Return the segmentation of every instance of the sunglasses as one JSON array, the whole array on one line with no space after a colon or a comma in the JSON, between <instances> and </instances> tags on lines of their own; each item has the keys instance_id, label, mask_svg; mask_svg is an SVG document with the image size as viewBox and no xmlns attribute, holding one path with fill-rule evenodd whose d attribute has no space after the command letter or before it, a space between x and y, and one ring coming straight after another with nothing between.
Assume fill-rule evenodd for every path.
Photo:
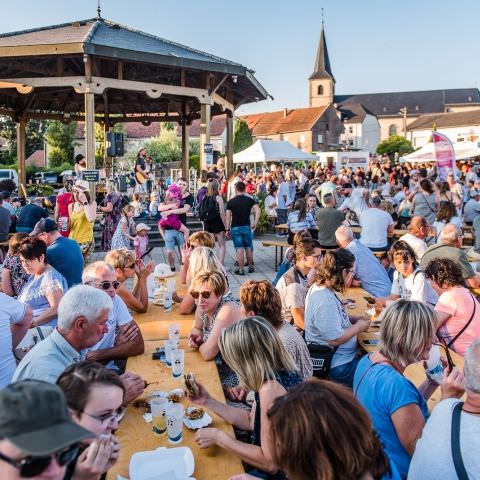
<instances>
[{"instance_id":1,"label":"sunglasses","mask_svg":"<svg viewBox=\"0 0 480 480\"><path fill-rule=\"evenodd\" d=\"M40 475L48 468L51 463L53 456L55 457L58 464L62 467L72 462L76 457L80 449L80 444L74 444L64 449L47 456L28 456L20 460L15 460L0 453L0 460L2 460L19 470L20 477L25 478L31 478Z\"/></svg>"},{"instance_id":2,"label":"sunglasses","mask_svg":"<svg viewBox=\"0 0 480 480\"><path fill-rule=\"evenodd\" d=\"M196 291L191 291L190 293L191 295L195 300L199 298L200 296L204 299L209 299L211 295L211 292L209 291L204 291L200 292Z\"/></svg>"},{"instance_id":3,"label":"sunglasses","mask_svg":"<svg viewBox=\"0 0 480 480\"><path fill-rule=\"evenodd\" d=\"M116 291L120 286L120 282L116 281L111 281L113 282L107 281L95 281L93 282L88 282L90 283L99 286L104 290L106 291L110 289L111 285Z\"/></svg>"}]
</instances>

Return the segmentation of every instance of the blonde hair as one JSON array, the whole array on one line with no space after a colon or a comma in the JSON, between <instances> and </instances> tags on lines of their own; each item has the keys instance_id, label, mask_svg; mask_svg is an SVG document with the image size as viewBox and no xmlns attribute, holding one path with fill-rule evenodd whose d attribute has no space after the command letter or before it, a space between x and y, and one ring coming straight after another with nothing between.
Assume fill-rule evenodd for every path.
<instances>
[{"instance_id":1,"label":"blonde hair","mask_svg":"<svg viewBox=\"0 0 480 480\"><path fill-rule=\"evenodd\" d=\"M435 339L436 325L436 315L432 310L420 302L400 299L391 304L385 311L381 325L380 333L379 350L388 360L399 363L403 368L420 360L422 355L430 348Z\"/></svg>"},{"instance_id":2,"label":"blonde hair","mask_svg":"<svg viewBox=\"0 0 480 480\"><path fill-rule=\"evenodd\" d=\"M200 246L208 247L213 249L215 246L215 237L212 233L204 231L199 231L194 233L189 237L188 242L191 244L196 243Z\"/></svg>"},{"instance_id":3,"label":"blonde hair","mask_svg":"<svg viewBox=\"0 0 480 480\"><path fill-rule=\"evenodd\" d=\"M133 205L129 204L128 204L123 207L121 214L126 217L128 213L135 210L135 207Z\"/></svg>"},{"instance_id":4,"label":"blonde hair","mask_svg":"<svg viewBox=\"0 0 480 480\"><path fill-rule=\"evenodd\" d=\"M272 325L262 317L249 317L234 324L223 330L219 340L219 347L222 358L238 376L240 384L248 390L258 391L265 382L276 379L276 373L283 371L298 371L296 364L285 348L279 336Z\"/></svg>"},{"instance_id":5,"label":"blonde hair","mask_svg":"<svg viewBox=\"0 0 480 480\"><path fill-rule=\"evenodd\" d=\"M219 272L211 271L201 271L196 274L191 283L190 291L200 290L199 289L203 284L211 288L217 297L223 296L226 292L228 287L225 275Z\"/></svg>"},{"instance_id":6,"label":"blonde hair","mask_svg":"<svg viewBox=\"0 0 480 480\"><path fill-rule=\"evenodd\" d=\"M114 268L125 268L129 265L136 262L135 254L134 252L125 248L120 248L122 249L117 249L109 251L106 255L104 261L110 265Z\"/></svg>"},{"instance_id":7,"label":"blonde hair","mask_svg":"<svg viewBox=\"0 0 480 480\"><path fill-rule=\"evenodd\" d=\"M190 256L188 273L191 279L199 272L203 271L212 272L218 272L225 276L225 270L215 253L210 247L200 246L193 249Z\"/></svg>"},{"instance_id":8,"label":"blonde hair","mask_svg":"<svg viewBox=\"0 0 480 480\"><path fill-rule=\"evenodd\" d=\"M207 189L206 196L211 197L215 197L219 195L219 183L216 179L210 178L207 182Z\"/></svg>"}]
</instances>

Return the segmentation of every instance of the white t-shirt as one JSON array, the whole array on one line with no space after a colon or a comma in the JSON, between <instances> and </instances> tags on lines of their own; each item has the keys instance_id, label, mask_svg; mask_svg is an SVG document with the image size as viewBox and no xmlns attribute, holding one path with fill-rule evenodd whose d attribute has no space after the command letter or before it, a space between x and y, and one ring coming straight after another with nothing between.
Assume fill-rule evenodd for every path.
<instances>
[{"instance_id":1,"label":"white t-shirt","mask_svg":"<svg viewBox=\"0 0 480 480\"><path fill-rule=\"evenodd\" d=\"M456 473L451 451L451 428L453 408L460 400L451 398L442 401L434 408L422 432L422 437L417 441L415 452L412 458L408 474L408 480L433 480L454 479L458 478ZM460 424L460 448L463 462L469 478L473 479L480 479L480 463L477 456L480 451L480 416L462 412Z\"/></svg>"},{"instance_id":2,"label":"white t-shirt","mask_svg":"<svg viewBox=\"0 0 480 480\"><path fill-rule=\"evenodd\" d=\"M277 194L277 208L280 209L287 209L290 202L289 193L289 185L288 183L284 181L279 186ZM286 197L286 201L285 199L284 197Z\"/></svg>"},{"instance_id":3,"label":"white t-shirt","mask_svg":"<svg viewBox=\"0 0 480 480\"><path fill-rule=\"evenodd\" d=\"M432 308L434 307L438 300L438 296L431 286L421 270L418 269L406 278L397 271L394 272L391 293L397 295L406 300L413 300L421 302Z\"/></svg>"},{"instance_id":4,"label":"white t-shirt","mask_svg":"<svg viewBox=\"0 0 480 480\"><path fill-rule=\"evenodd\" d=\"M270 194L266 197L265 202L265 210L267 215L270 216L277 216L276 207L272 207L270 206L276 202L277 202L277 198Z\"/></svg>"},{"instance_id":5,"label":"white t-shirt","mask_svg":"<svg viewBox=\"0 0 480 480\"><path fill-rule=\"evenodd\" d=\"M363 187L358 187L353 189L350 197L345 198L345 199L339 208L342 212L343 210L348 209L354 211L358 219L362 213L368 208L364 195L366 191Z\"/></svg>"},{"instance_id":6,"label":"white t-shirt","mask_svg":"<svg viewBox=\"0 0 480 480\"><path fill-rule=\"evenodd\" d=\"M425 241L421 239L410 233L404 235L398 240L404 241L413 249L416 256L418 263L423 256L423 255L428 248L428 246Z\"/></svg>"},{"instance_id":7,"label":"white t-shirt","mask_svg":"<svg viewBox=\"0 0 480 480\"><path fill-rule=\"evenodd\" d=\"M107 319L108 331L97 344L81 352L83 354L89 351L93 351L111 348L114 346L117 328L132 322L133 318L123 300L117 295L113 299L113 306ZM108 368L112 368L114 362L111 362L105 366Z\"/></svg>"},{"instance_id":8,"label":"white t-shirt","mask_svg":"<svg viewBox=\"0 0 480 480\"><path fill-rule=\"evenodd\" d=\"M361 242L368 247L375 248L381 248L386 247L388 243L387 234L388 226L395 224L390 214L377 208L368 208L367 210L363 211L359 218L359 222L362 228L361 237Z\"/></svg>"},{"instance_id":9,"label":"white t-shirt","mask_svg":"<svg viewBox=\"0 0 480 480\"><path fill-rule=\"evenodd\" d=\"M26 307L23 303L1 292L0 293L0 390L8 385L11 381L16 368L16 363L12 349L12 342L11 325L20 323L24 316Z\"/></svg>"}]
</instances>

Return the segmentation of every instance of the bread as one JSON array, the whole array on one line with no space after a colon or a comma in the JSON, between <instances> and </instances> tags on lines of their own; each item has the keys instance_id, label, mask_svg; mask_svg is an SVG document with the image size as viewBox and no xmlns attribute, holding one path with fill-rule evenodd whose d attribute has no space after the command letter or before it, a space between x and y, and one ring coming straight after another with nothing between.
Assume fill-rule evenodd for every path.
<instances>
[{"instance_id":1,"label":"bread","mask_svg":"<svg viewBox=\"0 0 480 480\"><path fill-rule=\"evenodd\" d=\"M183 384L185 389L190 396L195 396L199 395L200 391L198 386L195 380L195 375L192 373L188 373L183 376Z\"/></svg>"},{"instance_id":2,"label":"bread","mask_svg":"<svg viewBox=\"0 0 480 480\"><path fill-rule=\"evenodd\" d=\"M204 415L204 410L201 408L194 407L190 407L185 411L185 415L188 419L193 420L197 420L201 419Z\"/></svg>"}]
</instances>

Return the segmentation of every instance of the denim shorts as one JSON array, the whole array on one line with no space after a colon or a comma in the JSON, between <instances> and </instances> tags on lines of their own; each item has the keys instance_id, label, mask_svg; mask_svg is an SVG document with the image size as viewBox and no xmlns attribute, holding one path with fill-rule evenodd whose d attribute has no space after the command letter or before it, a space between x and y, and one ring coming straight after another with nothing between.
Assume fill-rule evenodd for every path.
<instances>
[{"instance_id":1,"label":"denim shorts","mask_svg":"<svg viewBox=\"0 0 480 480\"><path fill-rule=\"evenodd\" d=\"M241 248L252 249L253 247L253 234L250 225L245 225L243 226L231 227L231 235L232 239L235 249Z\"/></svg>"},{"instance_id":2,"label":"denim shorts","mask_svg":"<svg viewBox=\"0 0 480 480\"><path fill-rule=\"evenodd\" d=\"M165 235L165 241L167 250L175 251L175 245L179 246L177 247L182 247L184 243L184 235L180 232L177 230L171 229L169 229L164 231Z\"/></svg>"}]
</instances>

